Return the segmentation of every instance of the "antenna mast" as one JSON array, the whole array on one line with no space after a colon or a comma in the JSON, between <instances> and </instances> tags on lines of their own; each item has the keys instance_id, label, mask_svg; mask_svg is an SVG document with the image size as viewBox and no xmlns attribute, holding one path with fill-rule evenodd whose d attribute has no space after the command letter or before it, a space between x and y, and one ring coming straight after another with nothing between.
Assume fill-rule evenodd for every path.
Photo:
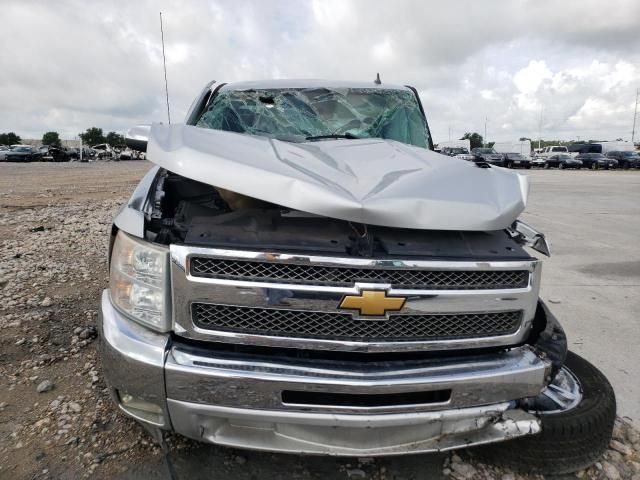
<instances>
[{"instance_id":1,"label":"antenna mast","mask_svg":"<svg viewBox=\"0 0 640 480\"><path fill-rule=\"evenodd\" d=\"M163 27L162 12L160 12L160 21L161 37L162 47L163 63L164 71L165 89L167 109L168 123L171 124L170 111L169 103L168 86L167 78L166 61L165 53L164 40Z\"/></svg>"},{"instance_id":2,"label":"antenna mast","mask_svg":"<svg viewBox=\"0 0 640 480\"><path fill-rule=\"evenodd\" d=\"M633 125L632 134L632 144L634 144L635 136L636 123L638 107L638 102L640 91L640 89L637 89L636 93L636 97L634 115Z\"/></svg>"}]
</instances>

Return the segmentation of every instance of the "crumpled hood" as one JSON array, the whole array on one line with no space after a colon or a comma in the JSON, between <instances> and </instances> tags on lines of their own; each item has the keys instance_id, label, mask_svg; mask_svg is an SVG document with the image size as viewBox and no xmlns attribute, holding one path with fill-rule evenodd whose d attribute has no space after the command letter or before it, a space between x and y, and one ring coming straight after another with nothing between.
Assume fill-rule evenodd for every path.
<instances>
[{"instance_id":1,"label":"crumpled hood","mask_svg":"<svg viewBox=\"0 0 640 480\"><path fill-rule=\"evenodd\" d=\"M257 136L189 126L154 124L151 128L147 150L149 160L166 169L182 176L221 188L293 209L329 217L367 224L416 229L486 231L507 228L524 209L528 192L528 182L525 176L501 168L479 168L474 163L441 155L431 151L385 139L332 140L293 143Z\"/></svg>"}]
</instances>

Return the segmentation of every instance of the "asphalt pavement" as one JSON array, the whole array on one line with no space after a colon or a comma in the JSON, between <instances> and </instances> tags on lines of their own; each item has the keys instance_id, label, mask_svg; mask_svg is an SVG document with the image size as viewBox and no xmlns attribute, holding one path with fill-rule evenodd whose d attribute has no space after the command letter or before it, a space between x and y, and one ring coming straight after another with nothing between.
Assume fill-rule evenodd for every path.
<instances>
[{"instance_id":1,"label":"asphalt pavement","mask_svg":"<svg viewBox=\"0 0 640 480\"><path fill-rule=\"evenodd\" d=\"M640 420L640 307L640 171L579 171L541 170L529 172L531 187L529 201L523 220L545 232L551 244L552 256L544 261L541 295L549 304L568 334L570 349L582 355L603 371L613 384L617 397L619 415L633 419L637 425Z\"/></svg>"}]
</instances>

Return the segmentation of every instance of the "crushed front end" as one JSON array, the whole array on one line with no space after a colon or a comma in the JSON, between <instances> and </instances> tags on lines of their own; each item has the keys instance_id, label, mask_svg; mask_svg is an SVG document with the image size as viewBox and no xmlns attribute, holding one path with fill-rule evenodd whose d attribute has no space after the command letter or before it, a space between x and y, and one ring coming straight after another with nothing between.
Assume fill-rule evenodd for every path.
<instances>
[{"instance_id":1,"label":"crushed front end","mask_svg":"<svg viewBox=\"0 0 640 480\"><path fill-rule=\"evenodd\" d=\"M126 258L125 276L140 273L144 285L158 285L143 269L152 267L164 300L157 324L150 309L142 307L148 325L134 319L140 312L119 306L120 260L111 258L112 288L103 293L101 315L103 370L120 409L151 428L168 429L198 440L238 447L273 451L364 456L436 451L494 442L540 432L539 418L521 408L521 401L539 395L562 364L567 345L560 327L538 298L542 263L529 256L509 232L443 232L367 226L366 232L352 223L274 207L207 214L216 204L206 187L159 169L151 173L145 240L134 236L135 215L124 210L114 228L112 256ZM193 199L177 199L183 191L196 192ZM207 198L212 204L198 206L196 198ZM144 250L149 246L155 250L154 257Z\"/></svg>"}]
</instances>

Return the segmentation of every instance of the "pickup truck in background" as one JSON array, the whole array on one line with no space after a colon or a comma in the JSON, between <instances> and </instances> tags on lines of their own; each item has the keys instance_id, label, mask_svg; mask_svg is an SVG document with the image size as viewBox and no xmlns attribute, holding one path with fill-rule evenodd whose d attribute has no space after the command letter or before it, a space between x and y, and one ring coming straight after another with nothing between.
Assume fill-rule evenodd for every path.
<instances>
[{"instance_id":1,"label":"pickup truck in background","mask_svg":"<svg viewBox=\"0 0 640 480\"><path fill-rule=\"evenodd\" d=\"M548 146L541 149L542 150L535 155L539 158L547 159L552 156L562 154L568 154L568 146Z\"/></svg>"},{"instance_id":2,"label":"pickup truck in background","mask_svg":"<svg viewBox=\"0 0 640 480\"><path fill-rule=\"evenodd\" d=\"M479 147L471 150L471 154L475 156L475 161L480 162L485 162L492 165L501 166L505 166L504 155L498 153L492 148L487 148Z\"/></svg>"},{"instance_id":3,"label":"pickup truck in background","mask_svg":"<svg viewBox=\"0 0 640 480\"><path fill-rule=\"evenodd\" d=\"M542 263L534 254L550 254L544 235L517 219L527 203L527 176L480 162L470 162L434 153L427 120L416 91L412 87L312 80L282 80L207 85L195 100L183 124L132 128L126 143L155 163L114 220L109 239L110 284L101 297L100 326L102 368L117 408L142 423L160 443L163 431L173 431L203 442L268 451L365 457L439 451L483 444L488 458L531 472L560 473L579 470L595 462L609 445L616 411L614 392L606 378L590 363L567 350L567 339L559 322L539 296Z\"/></svg>"}]
</instances>

